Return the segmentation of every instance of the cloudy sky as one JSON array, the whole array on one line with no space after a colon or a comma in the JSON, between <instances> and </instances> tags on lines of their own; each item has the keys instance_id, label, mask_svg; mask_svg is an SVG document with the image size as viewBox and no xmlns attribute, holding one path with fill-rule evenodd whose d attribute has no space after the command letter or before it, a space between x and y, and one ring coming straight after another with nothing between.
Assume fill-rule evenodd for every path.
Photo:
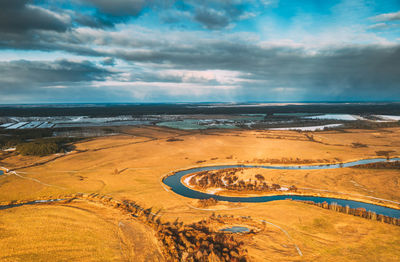
<instances>
[{"instance_id":1,"label":"cloudy sky","mask_svg":"<svg viewBox=\"0 0 400 262\"><path fill-rule=\"evenodd\" d=\"M189 0L185 1L173 0L0 0L0 103L120 102L182 102L313 101L387 101L400 100L400 0Z\"/></svg>"}]
</instances>

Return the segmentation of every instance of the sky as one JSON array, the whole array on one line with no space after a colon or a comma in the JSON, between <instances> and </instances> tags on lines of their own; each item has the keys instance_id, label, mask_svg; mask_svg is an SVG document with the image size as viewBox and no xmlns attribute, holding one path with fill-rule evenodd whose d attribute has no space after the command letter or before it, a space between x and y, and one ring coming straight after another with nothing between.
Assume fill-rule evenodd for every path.
<instances>
[{"instance_id":1,"label":"sky","mask_svg":"<svg viewBox=\"0 0 400 262\"><path fill-rule=\"evenodd\" d=\"M241 102L400 101L400 0L186 0L0 0L0 104L40 103L169 102Z\"/></svg>"}]
</instances>

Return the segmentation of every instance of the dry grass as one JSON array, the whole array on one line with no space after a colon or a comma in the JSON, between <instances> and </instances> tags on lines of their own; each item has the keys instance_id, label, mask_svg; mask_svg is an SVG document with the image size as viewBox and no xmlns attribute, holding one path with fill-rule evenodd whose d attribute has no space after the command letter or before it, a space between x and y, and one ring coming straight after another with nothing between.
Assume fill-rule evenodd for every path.
<instances>
[{"instance_id":1,"label":"dry grass","mask_svg":"<svg viewBox=\"0 0 400 262\"><path fill-rule=\"evenodd\" d=\"M269 185L278 184L285 188L294 185L299 188L298 192L306 194L309 193L316 193L327 194L320 190L329 190L329 191L356 195L371 196L384 199L400 202L400 193L399 189L400 183L400 170L396 169L366 169L346 168L330 170L331 169L311 170L273 170L258 168L253 168L240 170L234 174L238 177L238 181L242 180L246 182L251 180L252 182L257 181L256 175L260 174L266 179L263 181ZM218 191L218 195L235 195L239 194L256 195L263 194L263 192L232 192L228 191ZM196 190L208 192L215 190L215 188L207 188L203 189L197 186ZM336 197L346 197L342 194L336 194ZM274 191L270 192L264 192L264 194L277 193Z\"/></svg>"},{"instance_id":2,"label":"dry grass","mask_svg":"<svg viewBox=\"0 0 400 262\"><path fill-rule=\"evenodd\" d=\"M81 202L61 205L48 205L26 206L1 211L0 222L0 261L134 261L144 261L148 258L154 261L162 259L158 251L157 243L155 238L144 225L126 217L114 210L107 208Z\"/></svg>"},{"instance_id":3,"label":"dry grass","mask_svg":"<svg viewBox=\"0 0 400 262\"><path fill-rule=\"evenodd\" d=\"M296 132L260 131L202 131L186 132L153 127L155 128L133 128L124 130L128 135L101 138L76 144L77 148L88 150L84 152L73 152L58 159L39 166L22 169L21 175L58 187L47 186L28 179L19 178L13 175L0 177L0 202L5 201L41 198L76 192L96 192L109 195L117 199L128 199L136 201L143 206L161 209L162 218L167 221L174 221L178 218L186 223L194 222L209 216L213 212L194 209L189 206L196 206L197 202L166 191L160 182L160 178L170 171L198 165L198 161L204 161L201 165L235 164L260 159L278 159L282 158L319 159L350 161L365 158L376 157L376 151L393 150L400 155L400 128L395 128L373 131L352 131L348 133L320 132L314 134L316 142L306 138L304 134ZM213 208L219 214L242 216L250 215L256 219L270 221L287 230L304 253L304 261L356 261L362 259L368 261L398 261L400 257L400 228L299 203L282 201L268 203L242 204L239 208L223 202ZM31 256L35 260L46 260L46 254L40 250L60 238L65 240L66 245L60 245L58 258L73 258L74 252L67 254L69 243L80 241L93 243L85 254L107 259L120 256L115 228L92 214L67 207L40 207L19 208L14 210L0 211L1 235L10 237L1 239L1 248L6 248L8 257ZM382 170L378 171L356 169L312 171L284 171L262 170L267 181L307 187L325 188L371 195L399 201L399 171ZM296 261L300 259L284 235L275 230L269 235L258 235L245 244L254 261ZM59 222L55 224L54 236L40 231L40 223L45 224L47 214L53 214L67 217L63 228ZM12 156L1 161L0 166L13 167L43 161L43 159ZM76 228L82 236L88 226L92 231L87 238L77 238L65 228ZM362 148L352 148L354 141L369 145ZM184 141L166 142L170 137L178 137ZM13 237L13 233L24 234L31 237ZM19 247L24 247L31 252L23 253ZM23 230L22 224L31 225ZM113 174L115 169L119 171L118 175ZM27 241L34 238L37 242ZM93 242L93 237L100 240Z\"/></svg>"}]
</instances>

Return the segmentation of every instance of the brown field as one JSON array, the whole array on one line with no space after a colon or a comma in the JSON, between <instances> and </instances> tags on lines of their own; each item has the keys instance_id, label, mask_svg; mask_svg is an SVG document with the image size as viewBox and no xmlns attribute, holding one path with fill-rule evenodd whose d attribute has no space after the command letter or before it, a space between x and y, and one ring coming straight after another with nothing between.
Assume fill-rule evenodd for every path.
<instances>
[{"instance_id":1,"label":"brown field","mask_svg":"<svg viewBox=\"0 0 400 262\"><path fill-rule=\"evenodd\" d=\"M147 261L146 259L153 261L163 261L160 253L157 240L149 229L140 222L133 220L117 211L103 206L81 202L65 204L26 206L3 210L0 217L0 230L1 234L0 241L0 261L134 261Z\"/></svg>"},{"instance_id":2,"label":"brown field","mask_svg":"<svg viewBox=\"0 0 400 262\"><path fill-rule=\"evenodd\" d=\"M377 157L377 151L393 151L392 156L400 156L400 128L393 128L374 130L349 130L345 132L330 131L313 133L311 139L309 134L290 131L241 131L237 130L179 131L164 127L124 128L124 134L84 141L75 144L76 150L64 155L42 157L23 157L13 154L1 161L0 165L17 171L17 176L11 173L0 176L0 202L55 198L61 195L83 192L104 194L120 200L132 200L143 206L159 210L163 220L172 222L178 219L186 223L191 223L210 216L213 212L223 215L250 216L256 221L266 220L289 232L290 239L278 228L267 224L267 229L247 239L244 244L252 261L400 261L400 227L389 225L290 201L281 201L253 204L241 204L221 203L206 210L197 209L197 200L187 199L164 189L160 179L171 171L197 166L245 163L256 164L260 162L277 161L289 164L305 161L316 163L343 162ZM0 251L0 261L95 260L140 261L140 254L136 251L142 249L152 254L148 261L158 261L160 247L153 234L138 221L127 219L117 211L81 202L74 202L67 205L52 205L26 206L0 211ZM249 169L244 175L250 177L257 173L262 173L267 181L287 185L366 195L400 202L400 170L381 170L344 168L342 169L285 171ZM119 220L130 227L128 234L119 235ZM145 235L145 241L138 241L136 234ZM168 138L178 138L184 141L167 142ZM361 143L368 146L356 148L352 143ZM304 253L301 258L296 250L294 244ZM121 253L121 240L124 244Z\"/></svg>"}]
</instances>

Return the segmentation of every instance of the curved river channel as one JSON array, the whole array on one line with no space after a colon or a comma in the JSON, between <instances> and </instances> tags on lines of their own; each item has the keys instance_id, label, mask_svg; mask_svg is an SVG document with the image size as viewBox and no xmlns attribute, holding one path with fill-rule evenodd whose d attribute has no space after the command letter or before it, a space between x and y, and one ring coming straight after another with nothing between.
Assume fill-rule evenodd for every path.
<instances>
[{"instance_id":1,"label":"curved river channel","mask_svg":"<svg viewBox=\"0 0 400 262\"><path fill-rule=\"evenodd\" d=\"M350 167L363 164L382 162L387 160L383 158L379 158L375 159L367 159L339 164L317 165L291 166L281 166L235 165L226 165L216 166L200 167L176 172L176 173L163 179L163 182L174 192L185 197L196 199L206 199L212 197L219 201L238 202L249 202L253 203L262 202L266 202L289 199L307 201L312 201L318 203L326 202L330 204L335 203L342 206L348 206L351 208L364 208L368 211L376 212L375 213L397 218L400 218L400 210L362 202L358 201L348 200L336 198L319 197L311 196L289 195L264 196L250 197L236 197L222 196L211 194L209 194L193 190L185 186L181 181L182 177L186 175L202 171L216 170L230 168L254 168L277 169L303 170L314 169L332 169L346 167ZM399 161L400 158L394 158L390 161Z\"/></svg>"}]
</instances>

